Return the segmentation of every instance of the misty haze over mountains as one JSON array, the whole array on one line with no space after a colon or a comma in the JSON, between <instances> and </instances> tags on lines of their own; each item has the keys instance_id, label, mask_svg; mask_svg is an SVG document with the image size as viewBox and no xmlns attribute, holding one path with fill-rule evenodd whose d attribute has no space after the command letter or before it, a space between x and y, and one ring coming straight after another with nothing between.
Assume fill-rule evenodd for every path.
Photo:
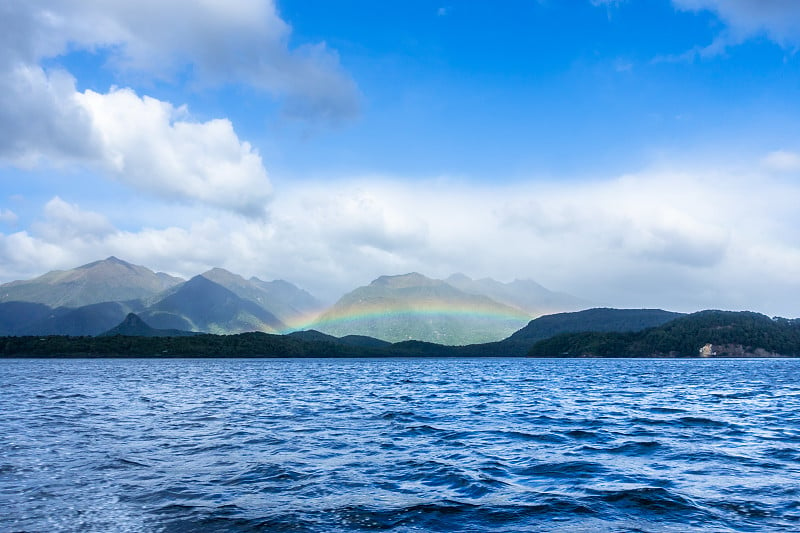
<instances>
[{"instance_id":1,"label":"misty haze over mountains","mask_svg":"<svg viewBox=\"0 0 800 533\"><path fill-rule=\"evenodd\" d=\"M117 325L131 312L139 314L150 325L157 328L207 332L220 334L247 331L281 332L290 328L289 324L319 312L321 305L313 296L285 281L266 282L253 277L249 280L220 269L213 269L186 281L111 257L70 270L51 272L31 280L11 282L0 286L0 332L5 335L47 334L97 335Z\"/></svg>"},{"instance_id":2,"label":"misty haze over mountains","mask_svg":"<svg viewBox=\"0 0 800 533\"><path fill-rule=\"evenodd\" d=\"M113 256L69 270L50 272L33 279L0 284L0 335L98 335L118 326L132 312L153 329L227 334L254 331L281 333L312 328L334 336L361 335L392 342L411 339L448 344L465 344L503 340L541 314L584 309L592 305L569 294L553 292L530 280L503 283L490 279L473 280L463 274L455 274L445 280L435 280L417 273L395 276L383 276L342 296L333 306L327 308L311 294L287 281L264 281L254 277L247 279L223 269L215 268L187 280L128 263Z\"/></svg>"}]
</instances>

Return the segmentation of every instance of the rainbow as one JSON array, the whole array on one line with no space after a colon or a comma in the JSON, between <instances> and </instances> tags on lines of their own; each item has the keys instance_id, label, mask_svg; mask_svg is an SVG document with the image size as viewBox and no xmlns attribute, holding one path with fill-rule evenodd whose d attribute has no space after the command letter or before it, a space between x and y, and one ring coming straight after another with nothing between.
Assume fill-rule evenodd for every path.
<instances>
[{"instance_id":1,"label":"rainbow","mask_svg":"<svg viewBox=\"0 0 800 533\"><path fill-rule=\"evenodd\" d=\"M411 316L448 317L470 318L497 321L527 322L533 318L523 311L508 307L495 305L475 305L451 304L440 302L423 302L411 304L406 303L402 306L389 306L377 304L367 303L336 311L326 313L306 325L311 326L327 326L344 324L361 321Z\"/></svg>"}]
</instances>

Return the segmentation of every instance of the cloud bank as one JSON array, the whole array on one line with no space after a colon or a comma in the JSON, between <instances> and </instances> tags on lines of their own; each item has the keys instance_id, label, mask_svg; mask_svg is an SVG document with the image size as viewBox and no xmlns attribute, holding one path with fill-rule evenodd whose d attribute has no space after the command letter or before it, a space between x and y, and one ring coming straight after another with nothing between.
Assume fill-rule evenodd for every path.
<instances>
[{"instance_id":1,"label":"cloud bank","mask_svg":"<svg viewBox=\"0 0 800 533\"><path fill-rule=\"evenodd\" d=\"M539 185L474 186L443 178L423 182L373 177L291 187L276 196L269 221L245 220L231 215L200 216L184 225L124 231L109 226L104 217L55 198L47 205L38 223L25 230L0 236L0 276L7 280L41 273L46 268L66 268L112 254L166 271L189 277L215 265L265 279L286 278L329 300L380 275L417 271L440 278L460 271L474 277L490 276L503 280L529 277L553 289L564 290L602 305L633 307L664 307L687 312L704 308L753 309L772 314L796 317L800 281L793 273L800 271L800 240L795 229L800 223L800 185L783 174L764 170L760 162L747 172L653 170L592 182Z\"/></svg>"}]
</instances>

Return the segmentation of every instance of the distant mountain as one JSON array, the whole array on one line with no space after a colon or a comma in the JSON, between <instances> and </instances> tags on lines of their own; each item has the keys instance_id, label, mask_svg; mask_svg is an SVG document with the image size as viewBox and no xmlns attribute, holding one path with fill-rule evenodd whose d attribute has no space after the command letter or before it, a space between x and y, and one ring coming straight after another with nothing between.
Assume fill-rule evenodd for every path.
<instances>
[{"instance_id":1,"label":"distant mountain","mask_svg":"<svg viewBox=\"0 0 800 533\"><path fill-rule=\"evenodd\" d=\"M156 329L151 327L147 324L137 315L133 313L129 313L120 324L99 335L104 336L112 336L117 335L143 337L175 337L196 335L197 333L173 329Z\"/></svg>"},{"instance_id":2,"label":"distant mountain","mask_svg":"<svg viewBox=\"0 0 800 533\"><path fill-rule=\"evenodd\" d=\"M45 319L52 312L51 308L43 304L27 302L12 301L8 302L0 303L0 335L6 336L15 335L20 335L24 329L32 323Z\"/></svg>"},{"instance_id":3,"label":"distant mountain","mask_svg":"<svg viewBox=\"0 0 800 533\"><path fill-rule=\"evenodd\" d=\"M600 332L633 332L664 324L685 315L681 313L672 312L659 309L629 309L595 308L582 311L569 313L560 313L543 316L531 321L528 325L512 335L508 340L522 340L535 342L561 333L585 331Z\"/></svg>"},{"instance_id":4,"label":"distant mountain","mask_svg":"<svg viewBox=\"0 0 800 533\"><path fill-rule=\"evenodd\" d=\"M156 273L145 267L131 264L112 256L102 261L98 261L65 271L53 271L30 280L16 281L0 285L0 302L18 301L44 304L52 308L65 307L79 308L88 305L106 302L135 300L150 297L183 281L163 273Z\"/></svg>"},{"instance_id":5,"label":"distant mountain","mask_svg":"<svg viewBox=\"0 0 800 533\"><path fill-rule=\"evenodd\" d=\"M598 332L566 333L536 342L529 351L529 355L535 357L743 357L800 356L800 319L773 319L761 314L750 312L734 312L709 310L680 317L659 326L636 332Z\"/></svg>"},{"instance_id":6,"label":"distant mountain","mask_svg":"<svg viewBox=\"0 0 800 533\"><path fill-rule=\"evenodd\" d=\"M241 298L255 303L275 316L290 328L306 323L312 318L321 312L323 306L317 299L307 292L286 281L280 280L267 282L254 277L247 279L220 268L214 268L200 275L226 288Z\"/></svg>"},{"instance_id":7,"label":"distant mountain","mask_svg":"<svg viewBox=\"0 0 800 533\"><path fill-rule=\"evenodd\" d=\"M504 340L488 344L462 347L462 355L479 355L489 352L497 356L525 356L533 345L539 341L564 333L581 332L634 332L661 325L685 315L678 313L657 309L627 309L596 308L576 312L551 314L539 317L531 321L523 328Z\"/></svg>"},{"instance_id":8,"label":"distant mountain","mask_svg":"<svg viewBox=\"0 0 800 533\"><path fill-rule=\"evenodd\" d=\"M347 346L370 348L386 348L391 346L390 342L385 341L371 337L356 335L348 335L340 338L314 330L304 330L292 332L287 335L293 338L308 342L327 342Z\"/></svg>"},{"instance_id":9,"label":"distant mountain","mask_svg":"<svg viewBox=\"0 0 800 533\"><path fill-rule=\"evenodd\" d=\"M309 330L302 330L289 333L286 336L307 342L329 342L334 343L338 342L338 338L332 335L329 335L316 330L311 329Z\"/></svg>"},{"instance_id":10,"label":"distant mountain","mask_svg":"<svg viewBox=\"0 0 800 533\"><path fill-rule=\"evenodd\" d=\"M146 308L140 315L145 322L157 329L174 329L190 331L199 331L220 334L238 333L247 331L280 332L288 327L274 315L254 302L240 297L230 290L202 275L198 275L186 282L168 291L163 298Z\"/></svg>"},{"instance_id":11,"label":"distant mountain","mask_svg":"<svg viewBox=\"0 0 800 533\"><path fill-rule=\"evenodd\" d=\"M441 280L430 279L416 272L404 275L379 277L367 286L360 287L345 295L316 321L311 327L325 333L339 337L358 335L371 337L390 342L414 340L454 345L493 341L506 337L524 325L531 316L519 309L497 302L486 296L464 292Z\"/></svg>"},{"instance_id":12,"label":"distant mountain","mask_svg":"<svg viewBox=\"0 0 800 533\"><path fill-rule=\"evenodd\" d=\"M518 308L533 316L569 311L575 311L591 307L591 303L569 294L551 291L531 280L515 280L509 283L503 283L490 278L474 280L463 274L453 274L444 281L466 293L483 295L503 304Z\"/></svg>"},{"instance_id":13,"label":"distant mountain","mask_svg":"<svg viewBox=\"0 0 800 533\"><path fill-rule=\"evenodd\" d=\"M321 305L312 295L283 280L266 282L254 277L248 280L222 269L213 269L187 282L163 273L156 273L145 267L131 264L113 256L69 270L51 272L30 280L16 281L0 285L0 335L97 335L117 325L131 312L139 313L158 328L226 333L251 331L284 332L305 324L320 312Z\"/></svg>"},{"instance_id":14,"label":"distant mountain","mask_svg":"<svg viewBox=\"0 0 800 533\"><path fill-rule=\"evenodd\" d=\"M141 310L141 304L137 301L132 302L105 302L88 305L77 308L60 307L49 311L44 317L26 324L16 332L20 335L56 335L89 336L100 334L117 324L129 313Z\"/></svg>"}]
</instances>

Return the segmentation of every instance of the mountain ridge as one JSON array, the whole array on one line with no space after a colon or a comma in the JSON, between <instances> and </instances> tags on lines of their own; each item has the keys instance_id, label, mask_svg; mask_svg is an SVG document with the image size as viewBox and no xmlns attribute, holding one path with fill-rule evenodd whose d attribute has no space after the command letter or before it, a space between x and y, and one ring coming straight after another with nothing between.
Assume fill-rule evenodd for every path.
<instances>
[{"instance_id":1,"label":"mountain ridge","mask_svg":"<svg viewBox=\"0 0 800 533\"><path fill-rule=\"evenodd\" d=\"M538 342L531 347L528 353L529 357L783 357L800 357L800 319L770 318L763 314L747 311L705 310L679 317L662 325L634 332L585 332L560 334Z\"/></svg>"},{"instance_id":2,"label":"mountain ridge","mask_svg":"<svg viewBox=\"0 0 800 533\"><path fill-rule=\"evenodd\" d=\"M380 276L367 285L359 287L345 294L310 326L333 336L356 335L367 336L390 342L413 340L451 344L466 344L503 338L525 324L530 318L524 311L499 303L484 295L465 293L445 281L429 278L416 272L393 276Z\"/></svg>"},{"instance_id":3,"label":"mountain ridge","mask_svg":"<svg viewBox=\"0 0 800 533\"><path fill-rule=\"evenodd\" d=\"M224 287L243 299L251 301L272 314L282 322L286 331L297 325L308 321L310 317L321 312L321 303L309 293L284 280L264 281L256 277L247 279L222 268L215 267L199 275Z\"/></svg>"},{"instance_id":4,"label":"mountain ridge","mask_svg":"<svg viewBox=\"0 0 800 533\"><path fill-rule=\"evenodd\" d=\"M259 331L274 333L285 330L287 326L271 313L252 301L243 299L230 290L202 275L197 275L181 285L167 296L143 311L139 317L156 329L173 329L220 334L244 331Z\"/></svg>"},{"instance_id":5,"label":"mountain ridge","mask_svg":"<svg viewBox=\"0 0 800 533\"><path fill-rule=\"evenodd\" d=\"M131 264L112 256L106 259L92 262L72 269L51 271L30 280L18 280L0 285L0 302L20 301L45 304L52 308L65 307L76 307L114 301L127 301L148 298L184 281L164 273L157 273L144 266Z\"/></svg>"},{"instance_id":6,"label":"mountain ridge","mask_svg":"<svg viewBox=\"0 0 800 533\"><path fill-rule=\"evenodd\" d=\"M484 295L500 303L518 308L528 313L533 317L560 312L575 311L592 307L591 302L576 297L566 293L550 291L535 281L515 279L507 284L490 278L473 279L462 273L456 273L443 280L461 290L471 293Z\"/></svg>"},{"instance_id":7,"label":"mountain ridge","mask_svg":"<svg viewBox=\"0 0 800 533\"><path fill-rule=\"evenodd\" d=\"M134 312L157 329L187 330L221 334L257 331L284 333L311 327L340 337L351 337L354 342L375 343L364 339L372 338L383 342L413 340L461 345L504 339L525 325L531 318L533 307L519 302L556 294L529 280L503 283L487 278L476 281L458 273L445 280L430 278L418 272L399 275L384 275L344 295L324 313L320 302L309 293L284 280L264 281L254 276L248 279L216 266L186 281L111 256L69 270L51 271L30 280L16 280L0 287L0 334L43 334L97 335L119 324L129 312ZM459 284L468 290L460 289L453 284Z\"/></svg>"}]
</instances>

